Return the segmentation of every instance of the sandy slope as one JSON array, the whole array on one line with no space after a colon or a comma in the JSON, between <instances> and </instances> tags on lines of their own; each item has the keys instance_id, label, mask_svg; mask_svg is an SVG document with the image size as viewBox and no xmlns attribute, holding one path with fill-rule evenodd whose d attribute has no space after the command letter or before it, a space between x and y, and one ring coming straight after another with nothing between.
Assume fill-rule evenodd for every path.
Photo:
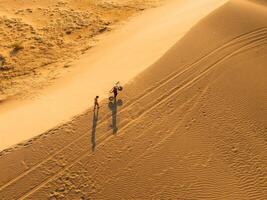
<instances>
[{"instance_id":1,"label":"sandy slope","mask_svg":"<svg viewBox=\"0 0 267 200\"><path fill-rule=\"evenodd\" d=\"M38 89L50 84L57 77L65 73L68 69L72 61L78 59L83 54L92 48L97 42L97 36L114 29L117 24L122 22L139 12L158 5L164 1L158 0L78 0L23 0L19 1L15 0L0 0L0 7L0 101L9 99L15 95L19 94L20 98L35 92L33 89Z\"/></svg>"},{"instance_id":2,"label":"sandy slope","mask_svg":"<svg viewBox=\"0 0 267 200\"><path fill-rule=\"evenodd\" d=\"M22 102L15 102L15 107L11 101L1 105L0 110L0 149L3 149L43 133L63 122L69 121L72 117L85 111L92 103L93 99L97 93L102 99L107 97L108 92L113 84L119 80L123 83L127 82L158 59L197 22L213 10L224 3L224 0L215 0L186 1L174 0L161 7L150 10L140 16L135 18L121 28L105 37L98 45L73 64L71 73L65 75L63 79L58 80L56 84L43 92L38 99ZM10 124L16 124L16 126L10 126ZM194 13L189 15L187 13ZM161 16L158 20L158 16Z\"/></svg>"},{"instance_id":3,"label":"sandy slope","mask_svg":"<svg viewBox=\"0 0 267 200\"><path fill-rule=\"evenodd\" d=\"M78 117L71 122L51 131L11 153L3 155L0 160L1 169L0 178L0 199L165 199L251 199L264 200L267 196L267 145L266 141L267 127L267 70L266 66L267 40L267 13L265 7L245 1L231 1L200 22L180 41L157 62L126 86L118 101L113 105L103 100L101 109L97 117L90 111ZM18 157L22 158L18 163Z\"/></svg>"}]
</instances>

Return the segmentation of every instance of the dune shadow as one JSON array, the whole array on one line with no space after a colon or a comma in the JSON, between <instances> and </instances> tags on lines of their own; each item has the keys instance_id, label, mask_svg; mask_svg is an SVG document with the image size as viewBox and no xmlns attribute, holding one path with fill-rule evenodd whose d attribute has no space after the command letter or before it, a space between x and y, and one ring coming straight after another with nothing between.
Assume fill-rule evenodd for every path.
<instances>
[{"instance_id":1,"label":"dune shadow","mask_svg":"<svg viewBox=\"0 0 267 200\"><path fill-rule=\"evenodd\" d=\"M123 101L121 99L117 100L115 98L113 102L109 102L109 106L108 104L110 111L111 109L112 115L112 122L111 126L113 131L113 134L116 134L118 130L117 123L117 114L118 106L122 106L123 105Z\"/></svg>"},{"instance_id":2,"label":"dune shadow","mask_svg":"<svg viewBox=\"0 0 267 200\"><path fill-rule=\"evenodd\" d=\"M95 109L93 113L92 129L91 136L92 151L94 151L96 147L96 130L98 119L98 109Z\"/></svg>"}]
</instances>

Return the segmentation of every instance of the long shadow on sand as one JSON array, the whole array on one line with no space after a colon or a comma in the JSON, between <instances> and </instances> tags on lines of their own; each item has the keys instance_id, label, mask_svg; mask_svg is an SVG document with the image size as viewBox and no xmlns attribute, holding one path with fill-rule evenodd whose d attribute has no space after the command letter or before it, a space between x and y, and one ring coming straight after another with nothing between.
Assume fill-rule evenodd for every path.
<instances>
[{"instance_id":1,"label":"long shadow on sand","mask_svg":"<svg viewBox=\"0 0 267 200\"><path fill-rule=\"evenodd\" d=\"M92 147L92 151L94 151L96 146L96 130L98 119L98 109L95 109L93 113L93 118L92 125L93 123L92 128L91 139Z\"/></svg>"},{"instance_id":2,"label":"long shadow on sand","mask_svg":"<svg viewBox=\"0 0 267 200\"><path fill-rule=\"evenodd\" d=\"M121 99L117 100L115 98L113 102L109 102L109 106L108 104L110 111L111 109L112 115L112 122L111 126L113 131L113 134L116 134L118 130L117 123L117 114L118 106L122 106L123 105L123 101Z\"/></svg>"}]
</instances>

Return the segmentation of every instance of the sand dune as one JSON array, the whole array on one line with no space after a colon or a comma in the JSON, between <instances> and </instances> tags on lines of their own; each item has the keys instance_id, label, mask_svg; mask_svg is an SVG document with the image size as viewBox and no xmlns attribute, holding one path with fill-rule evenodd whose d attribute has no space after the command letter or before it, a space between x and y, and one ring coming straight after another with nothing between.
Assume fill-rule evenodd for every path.
<instances>
[{"instance_id":1,"label":"sand dune","mask_svg":"<svg viewBox=\"0 0 267 200\"><path fill-rule=\"evenodd\" d=\"M164 1L158 0L129 0L125 1L95 0L87 1L89 0L37 0L18 1L14 0L1 0L0 5L0 38L1 46L0 56L6 62L0 64L0 100L9 99L15 95L22 97L28 96L34 94L35 90L49 85L56 78L65 74L73 61L77 59L97 44L98 40L97 36L101 35L115 29L118 24L123 22L132 16L146 9L160 5Z\"/></svg>"},{"instance_id":2,"label":"sand dune","mask_svg":"<svg viewBox=\"0 0 267 200\"><path fill-rule=\"evenodd\" d=\"M20 148L0 157L0 199L188 199L192 200L203 199L233 199L264 200L267 196L267 145L266 141L267 125L267 70L266 66L267 40L267 7L248 1L230 1L197 24L163 56L154 64L136 77L132 82L126 85L117 102L109 103L105 100L101 101L102 106L97 116L91 110L79 116L72 121L50 131Z\"/></svg>"},{"instance_id":3,"label":"sand dune","mask_svg":"<svg viewBox=\"0 0 267 200\"><path fill-rule=\"evenodd\" d=\"M224 3L224 0L177 1L173 0L159 7L147 11L141 15L132 19L126 24L102 38L98 45L93 48L70 66L70 72L63 77L54 82L51 86L39 91L38 96L33 99L22 101L7 101L2 103L0 109L0 150L4 149L22 142L47 131L63 123L71 120L75 116L87 110L96 94L100 95L101 99L107 98L111 86L119 80L124 84L129 81L156 61L182 37L183 37L190 28L205 16ZM10 126L10 124L16 124L16 126ZM158 16L162 17L155 21ZM193 12L193 15L187 15ZM18 128L20 131L18 135Z\"/></svg>"}]
</instances>

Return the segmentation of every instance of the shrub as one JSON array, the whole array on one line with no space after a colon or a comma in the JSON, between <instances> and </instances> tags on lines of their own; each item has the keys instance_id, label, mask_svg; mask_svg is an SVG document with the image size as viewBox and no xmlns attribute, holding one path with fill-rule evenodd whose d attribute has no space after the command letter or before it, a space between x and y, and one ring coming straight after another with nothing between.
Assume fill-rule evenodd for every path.
<instances>
[{"instance_id":1,"label":"shrub","mask_svg":"<svg viewBox=\"0 0 267 200\"><path fill-rule=\"evenodd\" d=\"M4 56L0 54L0 67L4 65L6 61L5 57Z\"/></svg>"},{"instance_id":2,"label":"shrub","mask_svg":"<svg viewBox=\"0 0 267 200\"><path fill-rule=\"evenodd\" d=\"M11 46L13 47L13 51L16 52L23 49L24 48L22 42L16 42Z\"/></svg>"}]
</instances>

